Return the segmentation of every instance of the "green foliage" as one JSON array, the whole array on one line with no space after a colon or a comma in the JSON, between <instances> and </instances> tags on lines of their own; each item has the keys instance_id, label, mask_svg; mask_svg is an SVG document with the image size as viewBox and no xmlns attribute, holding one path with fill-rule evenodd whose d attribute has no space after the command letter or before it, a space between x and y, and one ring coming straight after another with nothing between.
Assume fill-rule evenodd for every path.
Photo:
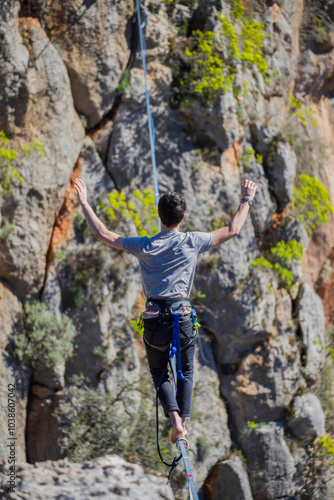
<instances>
[{"instance_id":1,"label":"green foliage","mask_svg":"<svg viewBox=\"0 0 334 500\"><path fill-rule=\"evenodd\" d=\"M320 39L325 38L327 37L327 33L323 26L323 24L321 20L317 17L316 16L312 16L313 26L314 31L318 34Z\"/></svg>"},{"instance_id":2,"label":"green foliage","mask_svg":"<svg viewBox=\"0 0 334 500\"><path fill-rule=\"evenodd\" d=\"M88 302L93 303L97 308L106 301L106 295L113 285L111 283L115 279L113 273L111 276L106 255L106 248L98 243L93 246L84 247L75 253L70 252L66 255L66 259L58 264L58 272L62 274L64 280L65 288L63 296L64 307L69 308L80 308Z\"/></svg>"},{"instance_id":3,"label":"green foliage","mask_svg":"<svg viewBox=\"0 0 334 500\"><path fill-rule=\"evenodd\" d=\"M85 130L88 128L88 122L87 117L83 114L79 113L81 114L78 115L81 122Z\"/></svg>"},{"instance_id":4,"label":"green foliage","mask_svg":"<svg viewBox=\"0 0 334 500\"><path fill-rule=\"evenodd\" d=\"M318 339L314 339L313 342L313 344L320 346L322 350L326 352L326 354L328 354L331 358L333 363L334 361L334 347L329 346L331 345L322 344Z\"/></svg>"},{"instance_id":5,"label":"green foliage","mask_svg":"<svg viewBox=\"0 0 334 500\"><path fill-rule=\"evenodd\" d=\"M125 70L121 78L120 82L116 88L116 93L119 95L121 95L126 92L126 90L130 87L131 83L130 78L130 72L129 70Z\"/></svg>"},{"instance_id":6,"label":"green foliage","mask_svg":"<svg viewBox=\"0 0 334 500\"><path fill-rule=\"evenodd\" d=\"M225 227L225 218L221 218L220 217L213 219L211 222L211 229L214 230L216 230Z\"/></svg>"},{"instance_id":7,"label":"green foliage","mask_svg":"<svg viewBox=\"0 0 334 500\"><path fill-rule=\"evenodd\" d=\"M320 166L328 161L328 145L323 138L316 134L316 129L300 125L299 119L294 115L290 115L287 120L284 126L284 134L285 140L291 144L295 152L297 159L297 170L298 174L302 173L310 175L314 175L314 165L316 164Z\"/></svg>"},{"instance_id":8,"label":"green foliage","mask_svg":"<svg viewBox=\"0 0 334 500\"><path fill-rule=\"evenodd\" d=\"M5 240L11 240L16 229L16 227L14 224L10 223L8 219L5 217L3 217L2 222L0 233L0 237Z\"/></svg>"},{"instance_id":9,"label":"green foliage","mask_svg":"<svg viewBox=\"0 0 334 500\"><path fill-rule=\"evenodd\" d=\"M247 431L249 435L252 431L258 429L262 428L265 424L266 423L256 423L253 421L248 421L247 424Z\"/></svg>"},{"instance_id":10,"label":"green foliage","mask_svg":"<svg viewBox=\"0 0 334 500\"><path fill-rule=\"evenodd\" d=\"M245 167L248 167L250 162L253 160L257 160L256 161L261 164L263 163L263 156L259 154L256 154L253 148L245 148L243 151L242 158L241 158L243 163Z\"/></svg>"},{"instance_id":11,"label":"green foliage","mask_svg":"<svg viewBox=\"0 0 334 500\"><path fill-rule=\"evenodd\" d=\"M291 94L290 99L290 105L289 114L296 116L298 120L304 127L308 127L310 125L315 128L317 126L317 122L313 115L316 113L312 108L307 106L303 106L302 102L293 96Z\"/></svg>"},{"instance_id":12,"label":"green foliage","mask_svg":"<svg viewBox=\"0 0 334 500\"><path fill-rule=\"evenodd\" d=\"M308 461L306 470L303 470L304 483L298 493L301 493L302 498L324 498L323 493L327 492L326 484L334 477L334 442L332 436L323 436L316 440L314 444L308 448ZM318 491L317 495L314 494Z\"/></svg>"},{"instance_id":13,"label":"green foliage","mask_svg":"<svg viewBox=\"0 0 334 500\"><path fill-rule=\"evenodd\" d=\"M330 14L330 9L326 8L326 4L331 4L327 0L320 2L316 2L313 0L306 0L304 3L302 21L299 34L300 38L300 46L303 51L311 42L313 50L327 52L332 49L332 44L331 35L334 30L334 24Z\"/></svg>"},{"instance_id":14,"label":"green foliage","mask_svg":"<svg viewBox=\"0 0 334 500\"><path fill-rule=\"evenodd\" d=\"M67 254L68 253L64 250L57 250L55 254L56 259L59 261L64 260L66 258Z\"/></svg>"},{"instance_id":15,"label":"green foliage","mask_svg":"<svg viewBox=\"0 0 334 500\"><path fill-rule=\"evenodd\" d=\"M132 219L136 227L139 236L151 236L158 232L157 217L157 212L155 202L153 189L148 189L141 191L138 189L134 191L130 200L126 200L125 195L115 189L108 196L110 208L103 208L110 220L115 221Z\"/></svg>"},{"instance_id":16,"label":"green foliage","mask_svg":"<svg viewBox=\"0 0 334 500\"><path fill-rule=\"evenodd\" d=\"M20 161L25 157L30 157L33 153L37 153L39 157L44 155L43 147L41 143L33 140L28 144L24 146L23 150L19 154L15 149L11 148L11 142L5 135L4 131L0 131L0 195L2 194L10 193L13 185L17 182L22 183L24 182L23 178L18 171Z\"/></svg>"},{"instance_id":17,"label":"green foliage","mask_svg":"<svg viewBox=\"0 0 334 500\"><path fill-rule=\"evenodd\" d=\"M327 461L330 466L334 466L334 442L332 437L328 436L327 437L323 436L317 440L318 450L318 457Z\"/></svg>"},{"instance_id":18,"label":"green foliage","mask_svg":"<svg viewBox=\"0 0 334 500\"><path fill-rule=\"evenodd\" d=\"M84 240L90 236L92 234L84 216L82 212L81 211L76 214L75 221L75 227L81 234Z\"/></svg>"},{"instance_id":19,"label":"green foliage","mask_svg":"<svg viewBox=\"0 0 334 500\"><path fill-rule=\"evenodd\" d=\"M138 335L143 335L144 331L144 327L142 315L140 315L140 317L136 320L130 320L130 324L132 329L134 332L140 334Z\"/></svg>"},{"instance_id":20,"label":"green foliage","mask_svg":"<svg viewBox=\"0 0 334 500\"><path fill-rule=\"evenodd\" d=\"M286 243L284 241L280 241L277 245L270 250L271 255L276 259L284 266L290 265L293 261L297 262L301 260L304 252L304 247L300 243L295 240L291 240Z\"/></svg>"},{"instance_id":21,"label":"green foliage","mask_svg":"<svg viewBox=\"0 0 334 500\"><path fill-rule=\"evenodd\" d=\"M73 339L76 334L76 330L69 316L62 314L58 316L47 311L44 303L36 301L32 303L26 302L24 306L24 314L23 318L24 322L25 334L19 334L14 336L14 352L18 357L34 366L37 361L42 363L46 367L53 368L73 355Z\"/></svg>"},{"instance_id":22,"label":"green foliage","mask_svg":"<svg viewBox=\"0 0 334 500\"><path fill-rule=\"evenodd\" d=\"M303 386L298 386L298 387L294 395L294 398L298 396L302 396L306 394L307 392L307 388Z\"/></svg>"},{"instance_id":23,"label":"green foliage","mask_svg":"<svg viewBox=\"0 0 334 500\"><path fill-rule=\"evenodd\" d=\"M210 452L210 447L207 438L204 436L200 436L197 440L197 453L198 459L199 461L203 461L209 456Z\"/></svg>"},{"instance_id":24,"label":"green foliage","mask_svg":"<svg viewBox=\"0 0 334 500\"><path fill-rule=\"evenodd\" d=\"M108 453L121 453L123 449L121 438L122 430L129 425L130 418L126 413L121 411L120 404L131 405L131 398L126 386L122 387L115 396L98 389L89 388L82 374L71 377L71 386L67 389L60 407L56 409L54 413L62 422L60 430L60 445L70 459L75 462L80 462L98 457Z\"/></svg>"},{"instance_id":25,"label":"green foliage","mask_svg":"<svg viewBox=\"0 0 334 500\"><path fill-rule=\"evenodd\" d=\"M293 273L291 269L291 265L299 263L304 253L304 248L300 243L295 240L291 240L285 243L282 239L277 245L266 252L267 258L259 257L250 263L257 269L264 267L271 269L276 272L279 278L283 283L285 287L290 288L292 285L294 278Z\"/></svg>"},{"instance_id":26,"label":"green foliage","mask_svg":"<svg viewBox=\"0 0 334 500\"><path fill-rule=\"evenodd\" d=\"M141 400L135 425L121 454L125 459L136 462L143 466L145 471L152 473L152 471L165 473L166 469L157 455L155 428L155 410L151 405L155 399L152 396L152 385L143 379L140 382L139 390L141 395ZM175 453L170 441L171 428L170 424L170 420L164 417L160 407L159 416L159 423L160 443L162 455L166 461L171 462Z\"/></svg>"},{"instance_id":27,"label":"green foliage","mask_svg":"<svg viewBox=\"0 0 334 500\"><path fill-rule=\"evenodd\" d=\"M325 360L321 375L321 382L317 389L316 393L320 401L326 417L326 431L334 435L334 396L333 392L334 376L334 328L333 326L326 330L326 342L324 346L326 354Z\"/></svg>"},{"instance_id":28,"label":"green foliage","mask_svg":"<svg viewBox=\"0 0 334 500\"><path fill-rule=\"evenodd\" d=\"M107 363L108 359L107 358L107 350L106 346L105 346L98 345L93 348L92 353L95 356L99 357L105 363Z\"/></svg>"},{"instance_id":29,"label":"green foliage","mask_svg":"<svg viewBox=\"0 0 334 500\"><path fill-rule=\"evenodd\" d=\"M66 299L67 303L70 308L80 308L83 304L85 299L84 298L84 292L81 284L77 284L70 288L68 293L67 294Z\"/></svg>"},{"instance_id":30,"label":"green foliage","mask_svg":"<svg viewBox=\"0 0 334 500\"><path fill-rule=\"evenodd\" d=\"M152 400L152 387L143 380L140 381L139 388L135 389L124 380L118 380L119 389L114 394L106 393L99 388L94 390L88 386L88 382L81 373L73 376L70 380L71 384L65 391L61 404L54 413L60 422L60 445L62 450L71 461L80 462L111 453L115 453L132 462L141 464L146 471L156 471L165 472L164 465L160 463L156 453L155 420L155 410L147 404ZM160 416L160 442L163 455L168 462L172 460L174 452L167 443L170 426L170 420ZM141 398L138 411L135 416L129 410L137 399L139 391Z\"/></svg>"},{"instance_id":31,"label":"green foliage","mask_svg":"<svg viewBox=\"0 0 334 500\"><path fill-rule=\"evenodd\" d=\"M262 75L266 75L267 69L267 64L263 56L264 25L252 19L248 19L244 14L244 8L239 0L233 0L231 15L231 21L221 12L217 13L217 17L220 24L219 34L212 31L203 32L199 30L192 31L192 48L186 47L184 54L188 66L188 70L180 80L181 94L193 94L198 96L206 105L221 91L225 92L233 89L235 93L242 91L235 86L236 64L241 64L243 68L249 67L256 68Z\"/></svg>"},{"instance_id":32,"label":"green foliage","mask_svg":"<svg viewBox=\"0 0 334 500\"><path fill-rule=\"evenodd\" d=\"M305 174L301 174L299 177L299 187L294 188L293 205L296 211L298 217L304 224L309 235L311 235L313 230L317 227L322 225L328 222L328 213L333 214L333 207L330 200L330 196L328 192L321 182L316 179L316 177L311 177Z\"/></svg>"}]
</instances>

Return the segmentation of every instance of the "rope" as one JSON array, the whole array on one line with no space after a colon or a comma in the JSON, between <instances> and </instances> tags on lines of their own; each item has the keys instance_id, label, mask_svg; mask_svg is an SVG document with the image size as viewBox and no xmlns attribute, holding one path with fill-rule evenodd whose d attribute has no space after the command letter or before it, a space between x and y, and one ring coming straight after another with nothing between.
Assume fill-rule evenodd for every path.
<instances>
[{"instance_id":1,"label":"rope","mask_svg":"<svg viewBox=\"0 0 334 500\"><path fill-rule=\"evenodd\" d=\"M184 438L179 438L176 442L176 446L181 452L181 456L182 456L186 474L187 474L188 483L189 495L190 500L199 500L195 484L190 466L189 461L186 450L187 444L188 446L188 441Z\"/></svg>"},{"instance_id":2,"label":"rope","mask_svg":"<svg viewBox=\"0 0 334 500\"><path fill-rule=\"evenodd\" d=\"M172 463L170 463L166 462L162 456L160 448L159 433L159 410L158 393L163 379L165 375L168 370L168 366L167 365L161 376L157 385L156 394L156 436L157 448L160 459L164 465L171 468L168 477L168 483L170 482L172 474L175 468L179 463L182 457L182 452L179 457L174 457Z\"/></svg>"},{"instance_id":3,"label":"rope","mask_svg":"<svg viewBox=\"0 0 334 500\"><path fill-rule=\"evenodd\" d=\"M155 152L155 130L153 118L151 111L150 102L150 96L147 78L146 55L146 45L145 38L143 33L143 29L146 23L146 15L144 7L140 2L140 0L136 0L139 33L142 61L144 71L145 87L146 101L148 120L150 143L152 162L154 182L155 199L156 207L158 207L159 195L159 191L157 171ZM141 13L140 9L143 9L144 19L143 23L141 20ZM161 229L161 224L160 219L158 216L159 232Z\"/></svg>"}]
</instances>

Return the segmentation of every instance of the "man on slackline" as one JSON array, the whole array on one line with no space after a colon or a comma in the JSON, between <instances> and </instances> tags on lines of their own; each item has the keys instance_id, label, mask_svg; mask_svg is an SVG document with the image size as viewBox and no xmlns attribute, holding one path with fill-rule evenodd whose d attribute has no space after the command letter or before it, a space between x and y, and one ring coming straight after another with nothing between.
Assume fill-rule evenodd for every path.
<instances>
[{"instance_id":1,"label":"man on slackline","mask_svg":"<svg viewBox=\"0 0 334 500\"><path fill-rule=\"evenodd\" d=\"M212 232L179 232L179 226L185 217L186 202L182 194L173 192L162 195L158 204L158 212L161 222L161 231L153 237L123 237L107 229L88 204L86 188L82 180L76 178L75 186L84 215L90 228L97 239L117 249L123 249L137 257L139 261L144 292L147 299L145 317L151 319L144 319L144 341L150 370L156 389L159 383L159 398L166 416L170 418L172 426L171 440L174 444L178 438L186 437L185 418L190 416L190 412L193 382L193 365L195 349L195 329L190 312L179 317L180 356L182 372L177 384L177 394L175 398L166 368L169 357L169 348L172 337L174 319L170 312L171 306L178 311L191 310L189 298L198 255L227 241L239 233L245 221L256 192L257 187L254 182L245 179L241 188L241 200L238 208L229 225Z\"/></svg>"}]
</instances>

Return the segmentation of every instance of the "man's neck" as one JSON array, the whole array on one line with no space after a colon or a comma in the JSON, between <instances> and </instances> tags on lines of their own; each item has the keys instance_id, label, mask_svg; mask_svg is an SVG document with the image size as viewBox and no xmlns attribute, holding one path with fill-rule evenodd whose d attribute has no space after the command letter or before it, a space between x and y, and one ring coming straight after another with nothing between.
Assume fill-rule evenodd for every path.
<instances>
[{"instance_id":1,"label":"man's neck","mask_svg":"<svg viewBox=\"0 0 334 500\"><path fill-rule=\"evenodd\" d=\"M161 232L166 232L179 231L179 226L180 224L177 225L173 227L169 227L165 226L161 221Z\"/></svg>"}]
</instances>

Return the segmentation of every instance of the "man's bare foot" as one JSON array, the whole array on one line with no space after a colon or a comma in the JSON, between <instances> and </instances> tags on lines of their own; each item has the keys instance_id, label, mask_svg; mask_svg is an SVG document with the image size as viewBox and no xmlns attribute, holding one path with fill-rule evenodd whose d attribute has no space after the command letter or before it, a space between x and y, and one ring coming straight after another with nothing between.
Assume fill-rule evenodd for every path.
<instances>
[{"instance_id":1,"label":"man's bare foot","mask_svg":"<svg viewBox=\"0 0 334 500\"><path fill-rule=\"evenodd\" d=\"M173 411L169 413L169 415L172 426L171 442L174 444L179 438L184 437L187 435L187 431L186 431L181 418L178 413L179 412Z\"/></svg>"},{"instance_id":2,"label":"man's bare foot","mask_svg":"<svg viewBox=\"0 0 334 500\"><path fill-rule=\"evenodd\" d=\"M182 424L185 431L185 418L187 417L181 417Z\"/></svg>"}]
</instances>

